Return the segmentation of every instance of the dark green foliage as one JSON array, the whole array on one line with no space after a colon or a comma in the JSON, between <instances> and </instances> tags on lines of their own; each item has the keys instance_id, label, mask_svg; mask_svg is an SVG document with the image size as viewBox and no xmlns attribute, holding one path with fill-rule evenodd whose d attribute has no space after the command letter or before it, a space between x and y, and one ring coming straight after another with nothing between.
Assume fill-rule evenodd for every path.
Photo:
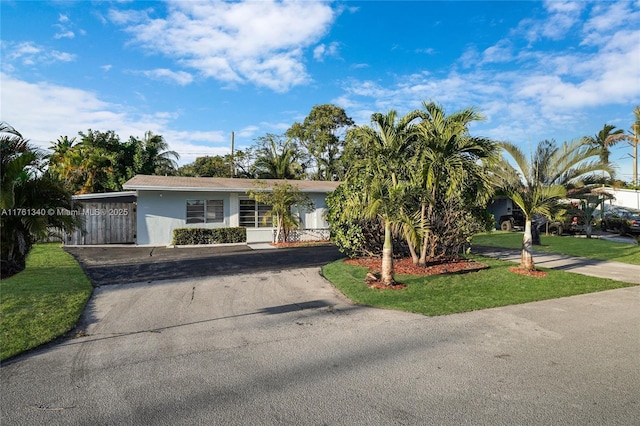
<instances>
[{"instance_id":1,"label":"dark green foliage","mask_svg":"<svg viewBox=\"0 0 640 426\"><path fill-rule=\"evenodd\" d=\"M102 132L89 129L87 133L79 132L80 141L76 142L76 138L61 137L49 147L53 152L49 157L48 169L52 176L63 182L72 193L87 193L121 191L124 183L137 174L173 175L177 166L175 159L180 158L176 152L167 150L168 145L162 136L147 131L142 139L131 136L127 141L121 142L119 136L113 131Z\"/></svg>"},{"instance_id":2,"label":"dark green foliage","mask_svg":"<svg viewBox=\"0 0 640 426\"><path fill-rule=\"evenodd\" d=\"M354 125L354 121L346 113L343 108L330 104L314 105L309 114L302 123L294 123L291 128L287 130L286 136L295 139L306 151L312 163L311 167L317 169L312 179L319 180L338 180L343 179L346 172L345 166L340 160L345 144L344 136L347 130Z\"/></svg>"},{"instance_id":3,"label":"dark green foliage","mask_svg":"<svg viewBox=\"0 0 640 426\"><path fill-rule=\"evenodd\" d=\"M246 231L246 227L232 227L230 228L178 228L173 231L174 235L172 244L177 245L189 245L212 244L239 243L247 242Z\"/></svg>"},{"instance_id":4,"label":"dark green foliage","mask_svg":"<svg viewBox=\"0 0 640 426\"><path fill-rule=\"evenodd\" d=\"M364 256L381 257L384 241L384 230L381 223L376 220L356 220L346 219L342 213L347 207L347 200L345 192L358 190L343 182L337 189L327 196L326 201L328 208L327 220L330 226L331 238L341 252L351 258ZM393 254L402 258L409 254L407 243L404 239L393 235Z\"/></svg>"},{"instance_id":5,"label":"dark green foliage","mask_svg":"<svg viewBox=\"0 0 640 426\"><path fill-rule=\"evenodd\" d=\"M50 174L43 171L43 154L27 142L21 134L3 121L0 125L0 167L1 179L0 208L2 209L0 217L0 277L4 278L23 270L25 266L25 260L33 245L38 239L47 237L53 228L71 231L78 223L78 217L53 214L59 208L72 209L71 195L58 180L52 178Z\"/></svg>"},{"instance_id":6,"label":"dark green foliage","mask_svg":"<svg viewBox=\"0 0 640 426\"><path fill-rule=\"evenodd\" d=\"M302 153L291 139L285 139L281 136L272 134L267 134L266 136L257 138L256 160L251 168L251 174L259 179L301 179L304 175L305 171L305 167L302 163Z\"/></svg>"}]
</instances>

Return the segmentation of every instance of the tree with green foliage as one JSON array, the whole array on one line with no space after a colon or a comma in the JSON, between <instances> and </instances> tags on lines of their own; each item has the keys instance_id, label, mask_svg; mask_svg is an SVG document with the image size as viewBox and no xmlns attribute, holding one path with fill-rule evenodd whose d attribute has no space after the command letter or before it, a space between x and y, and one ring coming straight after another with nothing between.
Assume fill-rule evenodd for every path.
<instances>
[{"instance_id":1,"label":"tree with green foliage","mask_svg":"<svg viewBox=\"0 0 640 426\"><path fill-rule=\"evenodd\" d=\"M119 136L113 131L102 132L89 129L87 133L79 132L80 139L61 137L50 146L49 165L48 169L53 176L64 182L71 192L79 194L101 192L121 191L124 183L137 174L157 174L168 175L175 173L178 153L168 150L168 145L163 137L148 131L142 139L131 136L127 141L121 142Z\"/></svg>"},{"instance_id":2,"label":"tree with green foliage","mask_svg":"<svg viewBox=\"0 0 640 426\"><path fill-rule=\"evenodd\" d=\"M232 172L232 163L230 160L230 155L221 156L220 154L215 156L209 156L197 157L194 162L185 165L180 167L177 172L178 176L201 177L220 177L229 178L233 177Z\"/></svg>"},{"instance_id":3,"label":"tree with green foliage","mask_svg":"<svg viewBox=\"0 0 640 426\"><path fill-rule=\"evenodd\" d=\"M163 136L154 134L150 131L147 131L142 139L130 138L133 146L135 147L133 170L135 174L154 175L170 175L174 174L177 168L177 161L180 157L177 152L169 150L169 146Z\"/></svg>"},{"instance_id":4,"label":"tree with green foliage","mask_svg":"<svg viewBox=\"0 0 640 426\"><path fill-rule=\"evenodd\" d=\"M636 106L633 111L635 119L631 127L630 135L627 136L627 138L630 142L633 148L633 185L634 189L638 189L638 144L640 141L640 106Z\"/></svg>"},{"instance_id":5,"label":"tree with green foliage","mask_svg":"<svg viewBox=\"0 0 640 426\"><path fill-rule=\"evenodd\" d=\"M435 257L439 237L432 232L431 226L439 220L436 206L446 206L448 202L461 198L462 194L469 189L473 189L475 197L469 200L472 205L485 204L493 193L486 165L496 161L497 157L497 146L491 139L470 136L468 130L470 123L484 119L474 108L469 108L447 115L442 106L432 102L428 103L424 102L423 107L419 114L422 120L417 127L417 137L413 140L417 145L414 149L415 154L411 161L412 178L416 186L421 206L420 215L421 233L423 237L418 264L426 265L428 251L431 258Z\"/></svg>"},{"instance_id":6,"label":"tree with green foliage","mask_svg":"<svg viewBox=\"0 0 640 426\"><path fill-rule=\"evenodd\" d=\"M350 258L361 257L381 257L384 243L384 230L379 221L360 218L347 217L343 212L350 207L348 203L353 193L362 193L362 186L352 178L349 182L343 182L326 197L327 211L326 218L330 226L331 239L341 252ZM397 256L405 257L410 254L406 241L406 235L392 234L393 254Z\"/></svg>"},{"instance_id":7,"label":"tree with green foliage","mask_svg":"<svg viewBox=\"0 0 640 426\"><path fill-rule=\"evenodd\" d=\"M616 129L616 126L605 124L601 130L594 136L584 138L585 143L599 150L600 152L599 156L602 163L609 164L610 147L615 145L622 140L626 139L627 137L622 129ZM605 175L605 171L602 174L603 180Z\"/></svg>"},{"instance_id":8,"label":"tree with green foliage","mask_svg":"<svg viewBox=\"0 0 640 426\"><path fill-rule=\"evenodd\" d=\"M1 211L0 220L0 277L5 277L16 273L24 269L26 257L37 239L47 237L53 228L71 231L79 223L75 216L59 214L58 209L72 209L71 194L59 182L43 169L44 154L28 143L19 132L3 121L0 125L0 185L1 189L0 204Z\"/></svg>"},{"instance_id":9,"label":"tree with green foliage","mask_svg":"<svg viewBox=\"0 0 640 426\"><path fill-rule=\"evenodd\" d=\"M354 122L341 107L330 104L314 105L309 114L302 123L295 122L287 131L285 136L295 139L307 152L315 172L312 178L316 180L323 180L327 181L340 180L345 176L346 166L340 160L345 143L345 137L347 130L353 126Z\"/></svg>"},{"instance_id":10,"label":"tree with green foliage","mask_svg":"<svg viewBox=\"0 0 640 426\"><path fill-rule=\"evenodd\" d=\"M520 267L526 270L535 270L532 252L533 241L532 228L532 218L537 215L552 217L558 209L558 202L566 196L567 186L578 185L587 177L598 171L603 171L613 175L611 166L600 161L599 156L600 152L597 148L591 147L582 141L576 141L559 146L553 141L544 140L539 143L534 153L529 160L518 146L507 142L500 143L500 147L514 160L516 168L504 158L492 171L498 179L498 186L502 192L521 208L525 216L525 229ZM592 160L593 156L599 159Z\"/></svg>"},{"instance_id":11,"label":"tree with green foliage","mask_svg":"<svg viewBox=\"0 0 640 426\"><path fill-rule=\"evenodd\" d=\"M251 171L253 164L254 151L252 147L246 150L237 150L232 154L197 157L194 161L178 168L176 172L177 176L196 177L210 177L231 178L235 177L252 178Z\"/></svg>"},{"instance_id":12,"label":"tree with green foliage","mask_svg":"<svg viewBox=\"0 0 640 426\"><path fill-rule=\"evenodd\" d=\"M291 230L299 227L301 223L299 216L300 211L311 210L314 208L314 204L307 194L301 193L298 187L287 182L276 182L270 185L265 181L257 181L256 185L256 189L247 191L247 195L256 201L270 206L263 219L265 225L270 221L275 224L276 231L275 242L288 242ZM296 212L292 211L295 207Z\"/></svg>"},{"instance_id":13,"label":"tree with green foliage","mask_svg":"<svg viewBox=\"0 0 640 426\"><path fill-rule=\"evenodd\" d=\"M393 258L393 233L401 232L402 224L406 222L407 215L406 206L411 195L410 186L405 177L402 153L409 147L413 137L412 114L400 118L395 111L391 110L386 114L374 113L371 118L371 126L362 126L354 128L350 136L362 148L363 158L353 164L346 177L346 182L357 182L363 190L350 193L343 214L349 219L379 220L384 230L384 238L380 281L385 285L394 285Z\"/></svg>"},{"instance_id":14,"label":"tree with green foliage","mask_svg":"<svg viewBox=\"0 0 640 426\"><path fill-rule=\"evenodd\" d=\"M285 139L281 136L270 134L258 138L258 147L256 150L256 158L252 168L252 174L259 179L300 179L304 176L305 168L301 161L301 153L291 139Z\"/></svg>"}]
</instances>

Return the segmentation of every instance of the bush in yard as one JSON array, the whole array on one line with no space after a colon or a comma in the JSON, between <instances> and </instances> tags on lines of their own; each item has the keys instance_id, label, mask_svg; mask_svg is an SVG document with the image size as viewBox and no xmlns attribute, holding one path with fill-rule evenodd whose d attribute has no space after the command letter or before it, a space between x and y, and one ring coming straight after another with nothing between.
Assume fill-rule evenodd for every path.
<instances>
[{"instance_id":1,"label":"bush in yard","mask_svg":"<svg viewBox=\"0 0 640 426\"><path fill-rule=\"evenodd\" d=\"M245 227L233 227L229 228L178 228L173 231L174 235L172 244L177 245L192 245L213 244L236 243L242 243L247 241Z\"/></svg>"},{"instance_id":2,"label":"bush in yard","mask_svg":"<svg viewBox=\"0 0 640 426\"><path fill-rule=\"evenodd\" d=\"M350 220L344 219L342 213L346 207L345 184L342 184L327 196L326 201L328 207L327 220L330 226L331 239L336 245L340 251L349 257L381 257L383 246L383 228L380 222L373 220ZM393 253L397 256L408 256L408 247L405 240L395 235L393 237Z\"/></svg>"}]
</instances>

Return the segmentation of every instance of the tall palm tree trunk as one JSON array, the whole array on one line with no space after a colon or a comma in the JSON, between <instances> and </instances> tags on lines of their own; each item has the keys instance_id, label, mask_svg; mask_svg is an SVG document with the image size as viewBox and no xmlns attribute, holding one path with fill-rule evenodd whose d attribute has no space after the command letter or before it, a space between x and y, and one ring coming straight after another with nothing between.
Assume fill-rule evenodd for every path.
<instances>
[{"instance_id":1,"label":"tall palm tree trunk","mask_svg":"<svg viewBox=\"0 0 640 426\"><path fill-rule=\"evenodd\" d=\"M525 229L523 239L522 251L520 267L525 270L530 271L534 271L535 267L532 250L533 246L532 237L532 223L531 219L527 216L525 223Z\"/></svg>"},{"instance_id":2,"label":"tall palm tree trunk","mask_svg":"<svg viewBox=\"0 0 640 426\"><path fill-rule=\"evenodd\" d=\"M393 285L395 284L393 268L393 249L391 231L391 225L390 221L385 221L384 226L384 242L382 254L381 281L384 285Z\"/></svg>"},{"instance_id":3,"label":"tall palm tree trunk","mask_svg":"<svg viewBox=\"0 0 640 426\"><path fill-rule=\"evenodd\" d=\"M421 211L423 227L425 222L429 222L428 223L424 230L424 234L420 258L418 264L422 266L426 266L427 250L430 245L431 233L431 227L434 207L431 202L427 208L426 217L424 212L425 208L424 203ZM433 257L435 247L432 247L431 254Z\"/></svg>"}]
</instances>

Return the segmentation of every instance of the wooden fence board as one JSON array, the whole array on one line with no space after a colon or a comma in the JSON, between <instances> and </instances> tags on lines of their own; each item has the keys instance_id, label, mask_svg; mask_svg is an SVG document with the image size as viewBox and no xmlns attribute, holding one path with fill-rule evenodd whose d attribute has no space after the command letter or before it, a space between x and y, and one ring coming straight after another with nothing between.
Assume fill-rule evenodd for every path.
<instances>
[{"instance_id":1,"label":"wooden fence board","mask_svg":"<svg viewBox=\"0 0 640 426\"><path fill-rule=\"evenodd\" d=\"M136 242L136 203L125 203L99 202L92 201L88 202L76 202L74 210L68 213L82 217L84 222L80 229L75 230L73 233L65 235L65 244L72 245L120 244L132 244Z\"/></svg>"}]
</instances>

